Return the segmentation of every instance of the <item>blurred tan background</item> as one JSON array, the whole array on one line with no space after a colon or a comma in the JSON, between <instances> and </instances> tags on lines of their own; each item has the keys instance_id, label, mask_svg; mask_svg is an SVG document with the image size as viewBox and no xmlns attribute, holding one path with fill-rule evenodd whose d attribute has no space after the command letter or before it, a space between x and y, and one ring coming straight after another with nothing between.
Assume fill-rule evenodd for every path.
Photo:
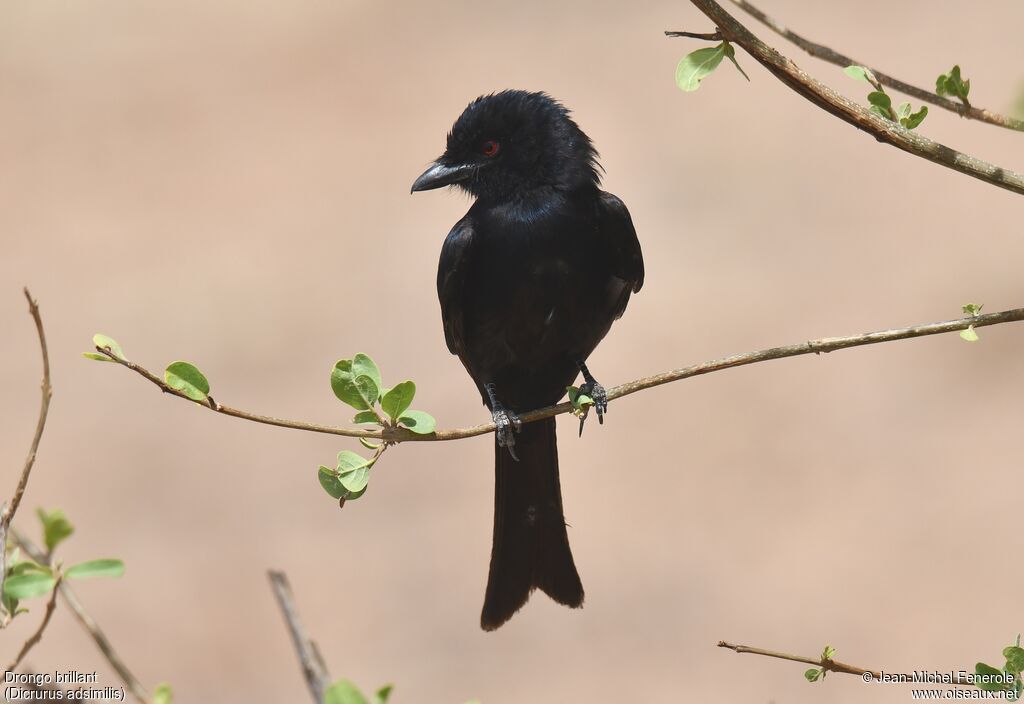
<instances>
[{"instance_id":1,"label":"blurred tan background","mask_svg":"<svg viewBox=\"0 0 1024 704\"><path fill-rule=\"evenodd\" d=\"M589 365L606 384L757 347L956 317L966 301L994 310L1023 306L1021 198L883 146L804 101L739 52L751 83L726 64L695 94L681 94L671 80L677 59L701 43L663 38L664 29L713 29L687 2L356 3L346 2L19 2L0 8L0 323L4 332L0 448L4 496L13 489L37 417L39 365L36 338L19 288L27 283L40 301L50 339L55 396L40 456L17 524L36 533L35 506L63 507L79 530L63 551L67 562L108 555L126 559L124 579L80 583L80 595L147 686L169 679L180 702L302 702L308 696L264 573L270 566L288 571L303 615L333 671L368 689L394 681L394 702L646 701L813 702L907 701L909 690L837 675L809 686L799 665L719 651L718 639L812 655L831 642L842 660L892 671L971 668L978 659L993 661L1024 625L1010 600L1024 580L1019 548L1024 325L986 328L973 346L951 335L763 364L663 387L613 403L608 423L578 438L571 418L560 421L563 488L572 544L588 595L583 611L563 610L540 596L497 634L477 628L492 533L492 447L489 438L394 448L375 469L368 495L340 511L317 484L315 468L356 443L218 417L169 398L126 370L81 359L95 331L117 337L130 357L154 369L187 358L208 373L217 400L254 411L330 423L348 422L326 381L335 359L363 350L375 356L390 381L413 377L420 389L416 404L452 428L487 420L472 384L444 343L433 285L441 239L469 205L459 193L408 194L411 182L443 148L445 132L470 98L508 86L546 90L566 103L601 151L607 186L631 208L647 261L647 283ZM1018 3L834 2L764 1L764 9L805 34L924 86L959 61L980 106L1007 112L1024 81ZM1024 170L1024 136L933 109L922 133L1005 166ZM37 670L76 669L114 675L63 607L26 664ZM845 94L864 100L866 88L741 18L759 34ZM35 625L42 602L0 639L6 659Z\"/></svg>"}]
</instances>

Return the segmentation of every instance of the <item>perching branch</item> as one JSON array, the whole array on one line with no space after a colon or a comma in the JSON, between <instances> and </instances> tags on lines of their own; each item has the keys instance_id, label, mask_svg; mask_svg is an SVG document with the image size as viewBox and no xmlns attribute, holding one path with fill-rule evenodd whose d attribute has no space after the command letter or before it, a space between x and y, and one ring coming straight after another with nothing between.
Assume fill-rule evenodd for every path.
<instances>
[{"instance_id":1,"label":"perching branch","mask_svg":"<svg viewBox=\"0 0 1024 704\"><path fill-rule=\"evenodd\" d=\"M734 644L724 641L719 641L717 647L726 648L741 654L745 653L808 664L816 666L827 672L834 672L862 676L869 675L872 680L879 681L883 679L882 672L863 668L824 657L814 658L783 653L760 648ZM961 679L958 674L954 682L945 683L953 685L973 685L969 680ZM886 673L887 676L894 673ZM906 675L909 681L910 676Z\"/></svg>"},{"instance_id":2,"label":"perching branch","mask_svg":"<svg viewBox=\"0 0 1024 704\"><path fill-rule=\"evenodd\" d=\"M21 649L15 658L5 669L9 672L13 672L17 667L26 655L41 639L44 631L49 623L55 609L58 590L62 583L62 579L59 575L52 590L51 595L47 603L43 619L37 629L23 645Z\"/></svg>"},{"instance_id":3,"label":"perching branch","mask_svg":"<svg viewBox=\"0 0 1024 704\"><path fill-rule=\"evenodd\" d=\"M956 113L962 117L974 119L990 124L1014 130L1024 131L1024 121L949 99L927 90L906 83L872 67L868 66L878 80L882 84L931 104ZM862 62L835 51L828 47L811 41L792 31L745 0L730 0L736 5L775 32L798 46L812 56L844 68L853 65L868 65Z\"/></svg>"},{"instance_id":4,"label":"perching branch","mask_svg":"<svg viewBox=\"0 0 1024 704\"><path fill-rule=\"evenodd\" d=\"M269 570L268 575L274 593L286 622L308 686L315 704L321 704L330 681L330 675L315 643L307 635L294 604L294 597L285 572Z\"/></svg>"},{"instance_id":5,"label":"perching branch","mask_svg":"<svg viewBox=\"0 0 1024 704\"><path fill-rule=\"evenodd\" d=\"M847 348L952 332L1024 320L1024 307L1001 312L968 316L947 321L841 337L825 338L736 355L693 365L646 377L607 390L608 399L612 400L660 385L726 369L793 356L825 353ZM402 428L392 427L376 430L338 427L284 419L252 413L222 405L210 398L208 403L198 404L216 412L254 422L305 431L350 437L382 440L394 443L410 441L442 441L462 439L495 432L494 422L461 429L440 430L428 435L418 435ZM97 352L138 373L165 392L196 403L183 393L168 386L163 380L137 364L114 355L109 349L97 347ZM572 404L568 402L520 414L521 422L527 423L563 414L572 411Z\"/></svg>"},{"instance_id":6,"label":"perching branch","mask_svg":"<svg viewBox=\"0 0 1024 704\"><path fill-rule=\"evenodd\" d=\"M740 46L782 82L817 106L876 138L909 153L999 187L1024 195L1024 175L992 164L933 141L892 121L877 115L808 75L792 61L767 45L729 14L715 0L690 0L693 4L715 23L718 32L723 38Z\"/></svg>"},{"instance_id":7,"label":"perching branch","mask_svg":"<svg viewBox=\"0 0 1024 704\"><path fill-rule=\"evenodd\" d=\"M34 464L47 418L52 393L47 343L38 305L31 295L28 289L24 287L23 291L29 306L29 311L34 321L40 345L43 368L43 376L41 386L42 399L35 433L18 483L11 501L5 504L0 515L0 589L6 574L6 535L24 494L31 471Z\"/></svg>"},{"instance_id":8,"label":"perching branch","mask_svg":"<svg viewBox=\"0 0 1024 704\"><path fill-rule=\"evenodd\" d=\"M90 635L108 662L118 675L128 690L140 704L149 704L149 695L139 681L131 672L117 653L97 622L89 614L82 605L72 587L63 580L57 586L64 601L82 626ZM12 534L15 541L27 555L40 564L48 564L47 556L16 530L12 529Z\"/></svg>"}]
</instances>

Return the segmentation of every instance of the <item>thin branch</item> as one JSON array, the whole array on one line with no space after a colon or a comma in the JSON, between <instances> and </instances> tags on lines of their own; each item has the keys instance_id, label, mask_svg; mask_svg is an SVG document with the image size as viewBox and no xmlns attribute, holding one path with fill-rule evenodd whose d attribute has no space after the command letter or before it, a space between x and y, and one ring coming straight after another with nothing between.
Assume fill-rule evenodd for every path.
<instances>
[{"instance_id":1,"label":"thin branch","mask_svg":"<svg viewBox=\"0 0 1024 704\"><path fill-rule=\"evenodd\" d=\"M718 41L723 39L721 33L717 31L712 33L700 33L684 31L665 31L666 36L673 37L691 38L709 41Z\"/></svg>"},{"instance_id":2,"label":"thin branch","mask_svg":"<svg viewBox=\"0 0 1024 704\"><path fill-rule=\"evenodd\" d=\"M59 588L63 581L61 576L58 576L57 580L52 590L51 596L47 603L43 619L35 633L26 641L12 663L7 666L6 670L10 673L14 671L26 655L41 639L44 631L49 623L56 606L56 601Z\"/></svg>"},{"instance_id":3,"label":"thin branch","mask_svg":"<svg viewBox=\"0 0 1024 704\"><path fill-rule=\"evenodd\" d=\"M847 348L946 333L1024 320L1024 307L1004 311L903 328L886 330L843 337L825 338L731 356L701 363L638 379L609 389L606 395L612 400L668 383L700 375L771 360L810 354L825 353ZM350 437L383 440L394 443L412 441L446 441L468 438L495 432L494 422L461 429L439 430L429 435L419 435L401 428L373 430L338 427L284 419L256 414L222 405L211 400L210 404L198 404L216 412L254 422L304 431ZM108 349L96 347L97 351L146 378L165 392L197 403L180 392L171 388L161 379L137 364L114 356ZM527 423L563 414L572 411L572 405L568 402L520 414L521 421Z\"/></svg>"},{"instance_id":4,"label":"thin branch","mask_svg":"<svg viewBox=\"0 0 1024 704\"><path fill-rule=\"evenodd\" d=\"M859 667L831 659L801 656L749 646L733 644L725 641L718 641L717 647L729 649L741 654L753 654L767 657L808 664L816 666L826 671L848 674L864 677L869 674L871 680L880 681L897 681L892 678L912 682L912 675L872 670ZM970 686L974 683L957 675L954 681L942 683L953 685Z\"/></svg>"},{"instance_id":5,"label":"thin branch","mask_svg":"<svg viewBox=\"0 0 1024 704\"><path fill-rule=\"evenodd\" d=\"M81 625L90 635L108 662L139 704L149 704L149 696L142 684L130 671L98 624L84 608L73 589L67 582L61 582L58 587L62 598ZM47 556L16 529L11 529L13 538L26 554L39 564L48 564Z\"/></svg>"},{"instance_id":6,"label":"thin branch","mask_svg":"<svg viewBox=\"0 0 1024 704\"><path fill-rule=\"evenodd\" d=\"M813 78L798 67L795 63L761 41L713 0L691 0L715 25L724 38L739 45L781 81L815 105L884 142L912 154L999 187L1024 195L1024 175L989 163L936 142L903 127L897 122L880 117Z\"/></svg>"},{"instance_id":7,"label":"thin branch","mask_svg":"<svg viewBox=\"0 0 1024 704\"><path fill-rule=\"evenodd\" d=\"M289 630L306 681L315 704L319 704L323 701L324 693L330 683L330 678L316 645L307 635L294 604L294 597L285 572L268 569L268 574L274 594L277 600Z\"/></svg>"},{"instance_id":8,"label":"thin branch","mask_svg":"<svg viewBox=\"0 0 1024 704\"><path fill-rule=\"evenodd\" d=\"M41 384L41 404L34 436L18 483L11 501L4 504L0 516L0 589L6 573L6 535L23 497L36 456L46 422L52 393L47 343L38 305L26 287L23 291L29 306L29 311L34 321L40 345L43 367L43 376Z\"/></svg>"},{"instance_id":9,"label":"thin branch","mask_svg":"<svg viewBox=\"0 0 1024 704\"><path fill-rule=\"evenodd\" d=\"M871 70L882 84L931 104L956 113L962 117L969 118L1013 130L1024 131L1024 121L949 99L927 90L911 85L869 66ZM812 56L841 67L866 64L827 47L809 40L792 31L745 0L731 0L732 3L745 11L770 29L798 46Z\"/></svg>"}]
</instances>

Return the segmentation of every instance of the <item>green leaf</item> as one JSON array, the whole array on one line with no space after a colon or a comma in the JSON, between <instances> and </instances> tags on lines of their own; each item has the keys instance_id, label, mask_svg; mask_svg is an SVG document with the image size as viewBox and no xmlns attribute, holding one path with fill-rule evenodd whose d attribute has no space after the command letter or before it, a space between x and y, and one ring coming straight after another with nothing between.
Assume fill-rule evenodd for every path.
<instances>
[{"instance_id":1,"label":"green leaf","mask_svg":"<svg viewBox=\"0 0 1024 704\"><path fill-rule=\"evenodd\" d=\"M967 99L970 89L970 81L962 79L959 65L955 65L948 73L940 75L936 81L936 93L941 96L954 97L960 99L965 105L969 104Z\"/></svg>"},{"instance_id":2,"label":"green leaf","mask_svg":"<svg viewBox=\"0 0 1024 704\"><path fill-rule=\"evenodd\" d=\"M398 384L382 396L381 401L381 407L393 421L398 419L410 406L416 392L415 384L411 381L405 381Z\"/></svg>"},{"instance_id":3,"label":"green leaf","mask_svg":"<svg viewBox=\"0 0 1024 704\"><path fill-rule=\"evenodd\" d=\"M324 704L369 704L361 692L354 684L347 680L340 680L331 685L324 693Z\"/></svg>"},{"instance_id":4,"label":"green leaf","mask_svg":"<svg viewBox=\"0 0 1024 704\"><path fill-rule=\"evenodd\" d=\"M973 325L970 325L968 328L960 332L959 334L962 339L969 342L975 342L979 340L979 337L976 332Z\"/></svg>"},{"instance_id":5,"label":"green leaf","mask_svg":"<svg viewBox=\"0 0 1024 704\"><path fill-rule=\"evenodd\" d=\"M874 105L869 108L870 112L875 114L885 119L891 120L892 118L890 111L887 109Z\"/></svg>"},{"instance_id":6,"label":"green leaf","mask_svg":"<svg viewBox=\"0 0 1024 704\"><path fill-rule=\"evenodd\" d=\"M331 386L337 398L357 410L368 410L369 406L354 383L355 376L352 372L353 360L343 359L337 362L331 373Z\"/></svg>"},{"instance_id":7,"label":"green leaf","mask_svg":"<svg viewBox=\"0 0 1024 704\"><path fill-rule=\"evenodd\" d=\"M353 383L359 395L368 408L372 408L379 397L379 388L375 381L369 376L361 374L353 378Z\"/></svg>"},{"instance_id":8,"label":"green leaf","mask_svg":"<svg viewBox=\"0 0 1024 704\"><path fill-rule=\"evenodd\" d=\"M812 668L805 671L804 676L808 682L815 682L819 680L822 676L823 670L816 668Z\"/></svg>"},{"instance_id":9,"label":"green leaf","mask_svg":"<svg viewBox=\"0 0 1024 704\"><path fill-rule=\"evenodd\" d=\"M900 123L908 129L913 129L922 123L928 113L928 106L923 106L916 112L911 114L905 118L901 118Z\"/></svg>"},{"instance_id":10,"label":"green leaf","mask_svg":"<svg viewBox=\"0 0 1024 704\"><path fill-rule=\"evenodd\" d=\"M725 42L715 47L710 47L699 49L687 55L678 63L675 74L675 80L678 87L685 92L691 92L697 90L700 86L701 81L715 70L725 56Z\"/></svg>"},{"instance_id":11,"label":"green leaf","mask_svg":"<svg viewBox=\"0 0 1024 704\"><path fill-rule=\"evenodd\" d=\"M912 108L909 102L903 102L896 110L896 114L898 118L902 121L910 115Z\"/></svg>"},{"instance_id":12,"label":"green leaf","mask_svg":"<svg viewBox=\"0 0 1024 704\"><path fill-rule=\"evenodd\" d=\"M103 354L95 352L83 352L82 354L85 358L98 361L105 362L115 363L114 360Z\"/></svg>"},{"instance_id":13,"label":"green leaf","mask_svg":"<svg viewBox=\"0 0 1024 704\"><path fill-rule=\"evenodd\" d=\"M380 370L372 359L368 356L362 353L357 353L352 360L352 373L355 378L361 375L369 376L374 382L378 390L383 388L383 384Z\"/></svg>"},{"instance_id":14,"label":"green leaf","mask_svg":"<svg viewBox=\"0 0 1024 704\"><path fill-rule=\"evenodd\" d=\"M30 560L24 560L16 563L8 567L8 576L18 575L33 572L37 572L47 574L52 574L52 570L48 567L34 562Z\"/></svg>"},{"instance_id":15,"label":"green leaf","mask_svg":"<svg viewBox=\"0 0 1024 704\"><path fill-rule=\"evenodd\" d=\"M321 465L318 472L318 478L325 491L331 496L336 499L347 498L348 492L338 479L338 471Z\"/></svg>"},{"instance_id":16,"label":"green leaf","mask_svg":"<svg viewBox=\"0 0 1024 704\"><path fill-rule=\"evenodd\" d=\"M165 381L169 387L182 393L194 401L203 402L207 401L210 388L209 382L200 370L190 363L183 361L176 361L168 365L165 371Z\"/></svg>"},{"instance_id":17,"label":"green leaf","mask_svg":"<svg viewBox=\"0 0 1024 704\"><path fill-rule=\"evenodd\" d=\"M986 675L992 677L1003 677L1003 671L993 667L984 663L976 662L975 672L979 675ZM975 682L977 687L985 691L1000 691L1010 688L1007 683L999 681L994 681L990 682Z\"/></svg>"},{"instance_id":18,"label":"green leaf","mask_svg":"<svg viewBox=\"0 0 1024 704\"><path fill-rule=\"evenodd\" d=\"M411 410L407 410L399 417L399 422L408 429L417 434L429 434L435 431L436 424L435 418L423 411Z\"/></svg>"},{"instance_id":19,"label":"green leaf","mask_svg":"<svg viewBox=\"0 0 1024 704\"><path fill-rule=\"evenodd\" d=\"M95 577L119 577L123 575L125 568L123 561L116 559L97 559L80 563L65 570L64 573L67 578L73 579Z\"/></svg>"},{"instance_id":20,"label":"green leaf","mask_svg":"<svg viewBox=\"0 0 1024 704\"><path fill-rule=\"evenodd\" d=\"M962 306L962 312L968 315L975 316L980 314L983 308L984 304L976 304L970 303Z\"/></svg>"},{"instance_id":21,"label":"green leaf","mask_svg":"<svg viewBox=\"0 0 1024 704\"><path fill-rule=\"evenodd\" d=\"M50 592L56 583L56 578L50 574L35 571L10 577L3 582L4 594L11 599L22 600L39 596Z\"/></svg>"},{"instance_id":22,"label":"green leaf","mask_svg":"<svg viewBox=\"0 0 1024 704\"><path fill-rule=\"evenodd\" d=\"M375 451L380 448L381 444L376 444L367 438L361 437L358 440L362 446L368 449Z\"/></svg>"},{"instance_id":23,"label":"green leaf","mask_svg":"<svg viewBox=\"0 0 1024 704\"><path fill-rule=\"evenodd\" d=\"M375 695L375 704L386 704L390 696L393 689L393 685L389 684L378 689Z\"/></svg>"},{"instance_id":24,"label":"green leaf","mask_svg":"<svg viewBox=\"0 0 1024 704\"><path fill-rule=\"evenodd\" d=\"M875 105L887 111L891 109L891 98L885 93L881 91L874 91L868 94L868 100L871 105Z\"/></svg>"},{"instance_id":25,"label":"green leaf","mask_svg":"<svg viewBox=\"0 0 1024 704\"><path fill-rule=\"evenodd\" d=\"M379 424L379 420L377 414L372 410L365 410L357 413L354 417L353 422L357 424L367 424L365 423Z\"/></svg>"},{"instance_id":26,"label":"green leaf","mask_svg":"<svg viewBox=\"0 0 1024 704\"><path fill-rule=\"evenodd\" d=\"M1003 650L1003 655L1006 659L1006 670L1019 676L1024 670L1024 648L1017 646L1009 646Z\"/></svg>"},{"instance_id":27,"label":"green leaf","mask_svg":"<svg viewBox=\"0 0 1024 704\"><path fill-rule=\"evenodd\" d=\"M727 41L723 43L725 56L732 62L735 67L744 77L749 83L750 79L749 76L745 73L736 60L734 47Z\"/></svg>"},{"instance_id":28,"label":"green leaf","mask_svg":"<svg viewBox=\"0 0 1024 704\"><path fill-rule=\"evenodd\" d=\"M128 360L120 346L113 338L100 334L95 334L92 339L94 346L100 348L108 350L112 355L120 359Z\"/></svg>"},{"instance_id":29,"label":"green leaf","mask_svg":"<svg viewBox=\"0 0 1024 704\"><path fill-rule=\"evenodd\" d=\"M366 487L368 483L370 466L372 468L373 461L348 450L344 450L338 453L338 480L349 494L361 493Z\"/></svg>"},{"instance_id":30,"label":"green leaf","mask_svg":"<svg viewBox=\"0 0 1024 704\"><path fill-rule=\"evenodd\" d=\"M165 682L160 684L155 688L151 702L153 704L172 704L173 700L173 693L170 684Z\"/></svg>"},{"instance_id":31,"label":"green leaf","mask_svg":"<svg viewBox=\"0 0 1024 704\"><path fill-rule=\"evenodd\" d=\"M873 83L877 82L872 72L866 67L858 65L852 65L844 68L844 73L848 76L852 78L874 84Z\"/></svg>"},{"instance_id":32,"label":"green leaf","mask_svg":"<svg viewBox=\"0 0 1024 704\"><path fill-rule=\"evenodd\" d=\"M832 660L836 653L836 649L830 645L826 645L822 653L822 659L827 660Z\"/></svg>"},{"instance_id":33,"label":"green leaf","mask_svg":"<svg viewBox=\"0 0 1024 704\"><path fill-rule=\"evenodd\" d=\"M573 414L579 417L585 417L588 412L588 408L594 404L593 399L589 396L580 392L579 388L575 386L568 386L566 389L569 400L573 407Z\"/></svg>"},{"instance_id":34,"label":"green leaf","mask_svg":"<svg viewBox=\"0 0 1024 704\"><path fill-rule=\"evenodd\" d=\"M48 552L52 552L59 544L73 534L74 528L67 519L63 511L56 509L48 512L39 507L36 512L43 526L44 540Z\"/></svg>"}]
</instances>

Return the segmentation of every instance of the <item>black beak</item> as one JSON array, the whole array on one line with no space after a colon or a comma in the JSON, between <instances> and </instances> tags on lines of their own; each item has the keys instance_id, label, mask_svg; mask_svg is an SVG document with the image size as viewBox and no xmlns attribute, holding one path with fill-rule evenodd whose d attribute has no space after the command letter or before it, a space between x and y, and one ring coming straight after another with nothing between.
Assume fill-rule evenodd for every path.
<instances>
[{"instance_id":1,"label":"black beak","mask_svg":"<svg viewBox=\"0 0 1024 704\"><path fill-rule=\"evenodd\" d=\"M448 165L438 161L430 166L427 170L416 179L411 188L411 192L431 190L457 183L470 177L477 165L466 164Z\"/></svg>"}]
</instances>

